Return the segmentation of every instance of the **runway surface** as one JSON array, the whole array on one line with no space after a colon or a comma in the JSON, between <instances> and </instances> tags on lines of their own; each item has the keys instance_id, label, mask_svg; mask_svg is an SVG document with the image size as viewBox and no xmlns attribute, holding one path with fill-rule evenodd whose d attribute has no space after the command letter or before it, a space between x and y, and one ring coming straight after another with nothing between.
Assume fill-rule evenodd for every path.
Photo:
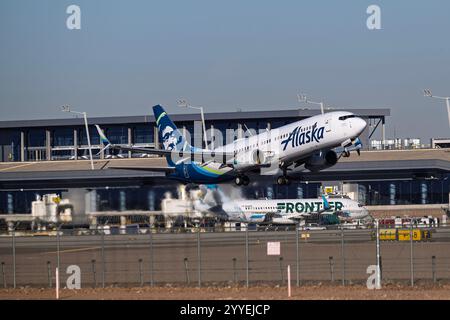
<instances>
[{"instance_id":1,"label":"runway surface","mask_svg":"<svg viewBox=\"0 0 450 320\"><path fill-rule=\"evenodd\" d=\"M201 284L233 282L245 283L247 279L247 251L248 255L248 277L250 285L262 282L285 282L287 265L291 266L293 282L297 282L297 271L299 281L330 281L352 283L365 282L368 276L366 267L376 264L376 243L372 238L372 230L345 230L343 236L340 230L298 232L298 246L296 231L259 232L187 233L124 235L112 235L60 236L59 248L62 284L68 277L66 270L69 265L78 265L81 269L82 286L89 287L107 285L134 286L142 284L164 284L168 283L197 285L200 276ZM15 244L16 286L41 286L54 285L54 275L58 257L58 236L13 237L0 236L0 262L4 263L0 274L0 287L5 280L7 287L12 287L14 269L13 240ZM434 231L432 241L413 243L413 271L415 280L444 281L450 279L450 229L441 229ZM383 281L399 280L408 281L411 275L411 245L409 241L395 242L381 242ZM267 256L267 242L279 241L281 246L281 256Z\"/></svg>"}]
</instances>

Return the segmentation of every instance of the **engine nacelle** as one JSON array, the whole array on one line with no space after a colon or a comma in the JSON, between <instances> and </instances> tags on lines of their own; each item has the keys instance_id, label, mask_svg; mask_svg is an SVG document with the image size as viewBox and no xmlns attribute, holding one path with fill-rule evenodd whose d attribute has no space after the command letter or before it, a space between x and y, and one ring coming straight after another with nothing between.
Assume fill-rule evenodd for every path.
<instances>
[{"instance_id":1,"label":"engine nacelle","mask_svg":"<svg viewBox=\"0 0 450 320\"><path fill-rule=\"evenodd\" d=\"M256 149L251 152L250 161L251 163L255 165L259 165L266 164L267 159L263 151L259 150L260 149Z\"/></svg>"},{"instance_id":2,"label":"engine nacelle","mask_svg":"<svg viewBox=\"0 0 450 320\"><path fill-rule=\"evenodd\" d=\"M305 168L313 172L316 172L327 168L332 166L336 164L338 160L338 157L336 153L332 150L327 150L329 151L322 151L313 155L309 158L308 159L305 164Z\"/></svg>"},{"instance_id":3,"label":"engine nacelle","mask_svg":"<svg viewBox=\"0 0 450 320\"><path fill-rule=\"evenodd\" d=\"M239 170L248 170L257 167L261 166L265 166L265 167L270 165L274 155L269 152L265 152L258 149L254 149L249 151L245 154L238 157L234 160L232 164L234 169Z\"/></svg>"}]
</instances>

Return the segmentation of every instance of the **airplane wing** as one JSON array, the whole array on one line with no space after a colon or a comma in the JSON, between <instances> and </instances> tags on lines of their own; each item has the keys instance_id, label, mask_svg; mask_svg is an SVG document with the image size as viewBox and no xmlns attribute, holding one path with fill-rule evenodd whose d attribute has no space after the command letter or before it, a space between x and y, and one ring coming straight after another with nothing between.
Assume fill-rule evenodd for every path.
<instances>
[{"instance_id":1,"label":"airplane wing","mask_svg":"<svg viewBox=\"0 0 450 320\"><path fill-rule=\"evenodd\" d=\"M289 219L294 220L301 220L307 217L311 216L311 214L307 213L295 213L287 215L286 215L283 217Z\"/></svg>"},{"instance_id":2,"label":"airplane wing","mask_svg":"<svg viewBox=\"0 0 450 320\"><path fill-rule=\"evenodd\" d=\"M106 146L97 154L99 154L106 149L110 149L124 151L136 152L148 154L153 154L163 156L168 156L173 155L175 159L187 158L192 157L190 158L195 159L200 156L203 162L205 157L208 161L224 163L228 163L232 159L234 159L235 155L234 153L220 152L216 152L212 150L206 150L200 149L196 150L190 149L192 150L177 151L158 149L141 147L129 146L125 146L112 144L105 135L102 130L98 125L95 125L99 134L101 142Z\"/></svg>"}]
</instances>

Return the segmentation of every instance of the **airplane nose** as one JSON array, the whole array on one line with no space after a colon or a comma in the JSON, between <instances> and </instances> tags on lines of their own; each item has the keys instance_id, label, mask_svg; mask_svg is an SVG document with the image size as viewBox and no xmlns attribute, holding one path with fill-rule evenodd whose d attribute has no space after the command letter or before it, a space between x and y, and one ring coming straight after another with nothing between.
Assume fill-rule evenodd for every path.
<instances>
[{"instance_id":1,"label":"airplane nose","mask_svg":"<svg viewBox=\"0 0 450 320\"><path fill-rule=\"evenodd\" d=\"M352 120L352 127L356 129L358 131L358 135L363 132L367 125L367 122L361 118L357 117L353 119Z\"/></svg>"}]
</instances>

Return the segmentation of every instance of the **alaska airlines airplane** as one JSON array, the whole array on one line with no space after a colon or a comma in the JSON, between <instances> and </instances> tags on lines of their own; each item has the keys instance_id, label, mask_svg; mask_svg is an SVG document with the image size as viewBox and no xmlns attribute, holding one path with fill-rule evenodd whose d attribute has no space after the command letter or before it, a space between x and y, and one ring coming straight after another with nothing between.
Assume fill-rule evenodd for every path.
<instances>
[{"instance_id":1,"label":"alaska airlines airplane","mask_svg":"<svg viewBox=\"0 0 450 320\"><path fill-rule=\"evenodd\" d=\"M302 165L310 171L319 171L335 165L341 156L349 157L351 150L359 153L362 146L358 137L366 127L366 122L352 113L341 111L331 112L315 116L255 135L245 138L238 139L231 143L216 148L212 150L197 148L190 145L168 116L162 106L156 105L153 109L159 134L164 149L155 149L112 145L106 137L98 125L96 125L102 142L107 148L166 156L169 167L109 167L116 169L126 169L160 171L166 172L167 177L175 179L184 183L205 184L212 184L234 180L237 185L248 185L250 181L248 176L252 174L260 174L265 170L273 175L278 173L277 183L281 185L289 183L287 171Z\"/></svg>"},{"instance_id":2,"label":"alaska airlines airplane","mask_svg":"<svg viewBox=\"0 0 450 320\"><path fill-rule=\"evenodd\" d=\"M355 219L363 219L369 216L369 211L357 202L346 197L327 199L324 195L321 199L289 199L267 200L250 200L228 201L222 204L221 208L223 211L219 214L224 220L236 222L259 223L284 224L293 224L313 214L332 215L338 216L340 220Z\"/></svg>"}]
</instances>

